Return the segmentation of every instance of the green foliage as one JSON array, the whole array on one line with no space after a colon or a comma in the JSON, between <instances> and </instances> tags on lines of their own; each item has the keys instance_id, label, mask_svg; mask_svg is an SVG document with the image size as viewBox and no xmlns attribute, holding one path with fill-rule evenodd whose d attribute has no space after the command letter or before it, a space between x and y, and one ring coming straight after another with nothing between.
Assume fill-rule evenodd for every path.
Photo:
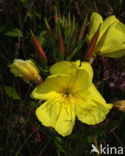
<instances>
[{"instance_id":1,"label":"green foliage","mask_svg":"<svg viewBox=\"0 0 125 156\"><path fill-rule=\"evenodd\" d=\"M20 31L17 27L16 29L13 29L5 33L6 36L13 37L22 37L22 34L21 29Z\"/></svg>"},{"instance_id":2,"label":"green foliage","mask_svg":"<svg viewBox=\"0 0 125 156\"><path fill-rule=\"evenodd\" d=\"M98 0L94 1L81 0L72 0L68 1L64 0L54 0L52 3L46 4L45 0L30 1L26 0L14 1L7 0L0 3L0 24L0 48L1 46L0 55L0 108L1 106L0 116L1 120L0 125L0 155L34 156L35 155L42 156L81 156L85 155L90 156L91 144L94 143L94 137L96 134L96 140L98 145L102 143L112 145L116 147L120 146L124 147L125 143L125 128L124 124L125 120L125 113L118 112L113 109L104 122L95 126L87 126L76 120L76 126L72 134L64 138L57 134L53 128L47 128L41 125L36 118L35 111L39 104L38 100L31 100L29 95L36 85L33 84L27 85L19 79L13 79L12 75L9 71L8 66L16 58L26 59L31 58L35 63L39 69L43 80L49 75L49 66L56 62L64 59L73 60L79 58L83 59L83 53L86 47L85 40L85 34L80 42L78 39L82 25L86 15L90 15L93 11L97 11L105 17L111 14L115 14L122 22L125 22L125 12L124 7L125 1L121 0L102 1ZM108 65L104 65L102 58L98 57L93 64L95 76L94 81L100 91L108 102L118 99L124 99L125 90L120 91L119 88L112 90L109 86L110 78L103 79L103 70L109 70L110 76L117 70L123 70L125 73L125 58L117 60L108 60ZM45 52L47 56L48 62L47 64L42 64L37 55L34 46L32 42L32 38L30 33L30 29L33 31ZM60 53L59 35L62 35L65 50L65 54L63 57ZM58 15L58 21L56 22L54 18L56 12ZM44 103L41 100L40 104Z\"/></svg>"},{"instance_id":3,"label":"green foliage","mask_svg":"<svg viewBox=\"0 0 125 156\"><path fill-rule=\"evenodd\" d=\"M67 58L69 60L71 60L74 55L80 50L85 42L85 40L84 40L79 43L77 43L74 49L71 53Z\"/></svg>"},{"instance_id":4,"label":"green foliage","mask_svg":"<svg viewBox=\"0 0 125 156\"><path fill-rule=\"evenodd\" d=\"M78 54L82 48L85 42L84 40L78 41L78 39L80 31L77 29L81 29L81 27L78 27L75 17L72 18L69 12L67 17L63 15L62 17L59 13L59 16L56 8L55 11L55 27L53 30L51 27L48 23L47 19L45 19L45 20L47 31L48 37L47 35L47 40L49 40L48 46L53 52L53 56L52 60L54 57L55 62L62 60L62 57L60 57L61 53L60 49L64 48L65 49L64 53L64 59L71 60L74 56ZM62 38L63 46L62 44L60 48L60 40L59 36L62 36Z\"/></svg>"},{"instance_id":5,"label":"green foliage","mask_svg":"<svg viewBox=\"0 0 125 156\"><path fill-rule=\"evenodd\" d=\"M21 100L21 98L17 92L15 88L7 86L5 86L4 89L5 93L11 98L17 100Z\"/></svg>"}]
</instances>

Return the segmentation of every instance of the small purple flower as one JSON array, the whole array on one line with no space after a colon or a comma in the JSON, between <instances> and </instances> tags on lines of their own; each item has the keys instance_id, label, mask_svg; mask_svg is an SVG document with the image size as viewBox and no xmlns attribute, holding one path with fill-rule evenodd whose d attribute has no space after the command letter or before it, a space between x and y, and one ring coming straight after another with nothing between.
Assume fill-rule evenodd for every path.
<instances>
[{"instance_id":1,"label":"small purple flower","mask_svg":"<svg viewBox=\"0 0 125 156\"><path fill-rule=\"evenodd\" d=\"M114 82L110 82L109 85L111 88L115 88L116 86Z\"/></svg>"},{"instance_id":2,"label":"small purple flower","mask_svg":"<svg viewBox=\"0 0 125 156\"><path fill-rule=\"evenodd\" d=\"M118 81L119 77L118 74L113 74L113 76L112 77L115 82Z\"/></svg>"},{"instance_id":3,"label":"small purple flower","mask_svg":"<svg viewBox=\"0 0 125 156\"><path fill-rule=\"evenodd\" d=\"M121 90L125 90L125 72L117 72L112 75L112 80L109 84L110 87L113 88L117 88Z\"/></svg>"},{"instance_id":4,"label":"small purple flower","mask_svg":"<svg viewBox=\"0 0 125 156\"><path fill-rule=\"evenodd\" d=\"M125 72L121 72L120 78L121 80L125 80Z\"/></svg>"},{"instance_id":5,"label":"small purple flower","mask_svg":"<svg viewBox=\"0 0 125 156\"><path fill-rule=\"evenodd\" d=\"M123 81L122 82L119 87L122 91L123 90L125 89L125 80Z\"/></svg>"},{"instance_id":6,"label":"small purple flower","mask_svg":"<svg viewBox=\"0 0 125 156\"><path fill-rule=\"evenodd\" d=\"M106 70L102 73L104 74L104 78L110 77L109 76L109 72L110 71Z\"/></svg>"}]
</instances>

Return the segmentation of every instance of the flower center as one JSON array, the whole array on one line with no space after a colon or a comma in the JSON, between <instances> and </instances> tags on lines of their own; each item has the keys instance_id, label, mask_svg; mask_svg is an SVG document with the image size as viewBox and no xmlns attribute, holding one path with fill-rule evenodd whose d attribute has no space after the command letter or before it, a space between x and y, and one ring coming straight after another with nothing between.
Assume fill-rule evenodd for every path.
<instances>
[{"instance_id":1,"label":"flower center","mask_svg":"<svg viewBox=\"0 0 125 156\"><path fill-rule=\"evenodd\" d=\"M70 90L68 89L66 89L64 93L68 98L70 94Z\"/></svg>"}]
</instances>

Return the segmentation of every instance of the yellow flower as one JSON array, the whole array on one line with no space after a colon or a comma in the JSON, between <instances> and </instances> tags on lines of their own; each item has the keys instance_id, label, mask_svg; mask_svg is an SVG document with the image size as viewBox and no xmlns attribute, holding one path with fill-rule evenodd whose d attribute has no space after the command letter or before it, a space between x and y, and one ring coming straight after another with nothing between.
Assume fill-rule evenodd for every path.
<instances>
[{"instance_id":1,"label":"yellow flower","mask_svg":"<svg viewBox=\"0 0 125 156\"><path fill-rule=\"evenodd\" d=\"M42 79L41 78L39 74L39 72L37 68L34 63L30 60L26 60L26 61L20 59L16 59L12 62L14 63L10 65L9 64L10 70L14 75L18 77L21 77L25 80L23 81L29 82L30 80L34 81Z\"/></svg>"},{"instance_id":2,"label":"yellow flower","mask_svg":"<svg viewBox=\"0 0 125 156\"><path fill-rule=\"evenodd\" d=\"M35 88L31 94L31 97L37 99L46 100L41 106L37 108L36 113L37 116L41 123L46 126L55 128L56 131L63 136L67 136L71 133L74 126L75 121L76 117L81 121L89 125L94 125L99 123L103 121L105 118L107 114L112 107L112 104L107 104L96 88L92 82L93 75L93 71L91 66L89 63L83 62L82 62L80 66L80 61L73 62L63 61L57 63L53 65L50 69L51 76L48 76L44 82L42 84Z\"/></svg>"},{"instance_id":3,"label":"yellow flower","mask_svg":"<svg viewBox=\"0 0 125 156\"><path fill-rule=\"evenodd\" d=\"M104 56L108 57L117 58L121 57L125 55L125 25L118 20L114 15L110 16L103 21L102 16L97 13L94 12L91 17L90 20L89 32L88 33L86 37L88 43L90 43L100 24L101 24L100 32L99 37L97 41L96 46L94 52L95 54Z\"/></svg>"}]
</instances>

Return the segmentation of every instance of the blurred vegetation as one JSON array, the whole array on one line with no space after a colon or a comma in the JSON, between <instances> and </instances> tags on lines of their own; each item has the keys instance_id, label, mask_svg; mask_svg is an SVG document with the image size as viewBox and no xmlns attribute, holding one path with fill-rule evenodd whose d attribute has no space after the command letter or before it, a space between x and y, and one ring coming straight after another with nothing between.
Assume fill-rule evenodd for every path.
<instances>
[{"instance_id":1,"label":"blurred vegetation","mask_svg":"<svg viewBox=\"0 0 125 156\"><path fill-rule=\"evenodd\" d=\"M7 0L1 0L0 3L0 69L0 105L1 109L0 114L0 155L3 156L13 155L18 156L49 156L53 155L64 156L80 156L84 155L89 156L91 148L91 143L95 143L95 139L98 144L104 143L104 145L108 144L116 147L121 146L125 149L125 125L124 127L125 119L125 114L123 113L112 110L104 122L95 126L88 126L78 121L76 123L72 134L64 138L59 135L51 128L47 128L41 125L37 119L35 113L35 109L40 105L39 101L30 99L29 95L35 84L26 84L18 78L15 78L10 72L8 66L16 58L37 60L36 64L40 69L42 77L45 78L48 74L48 67L57 61L64 59L75 60L79 58L83 59L83 54L86 44L83 38L80 42L78 39L81 29L86 17L89 17L95 11L100 13L104 18L113 14L125 24L125 12L124 8L125 4L125 0L102 0L104 1L96 0L53 0L15 0L11 1ZM110 88L109 85L110 78L115 71L125 72L125 58L117 59L107 59L108 65L107 67L105 63L101 57L98 57L93 64L95 74L94 81L100 91L105 98L107 102L111 102L117 99L125 99L125 90L115 89ZM42 65L36 53L36 49L34 47L30 30L32 30L42 46L47 56L47 66ZM64 40L64 45L66 53L65 57L61 55L59 40L60 32ZM109 76L105 81L103 71L109 70ZM56 24L55 15L58 11L59 20ZM48 24L52 31L48 31ZM56 27L59 29L56 35ZM87 27L85 32L87 32Z\"/></svg>"}]
</instances>

